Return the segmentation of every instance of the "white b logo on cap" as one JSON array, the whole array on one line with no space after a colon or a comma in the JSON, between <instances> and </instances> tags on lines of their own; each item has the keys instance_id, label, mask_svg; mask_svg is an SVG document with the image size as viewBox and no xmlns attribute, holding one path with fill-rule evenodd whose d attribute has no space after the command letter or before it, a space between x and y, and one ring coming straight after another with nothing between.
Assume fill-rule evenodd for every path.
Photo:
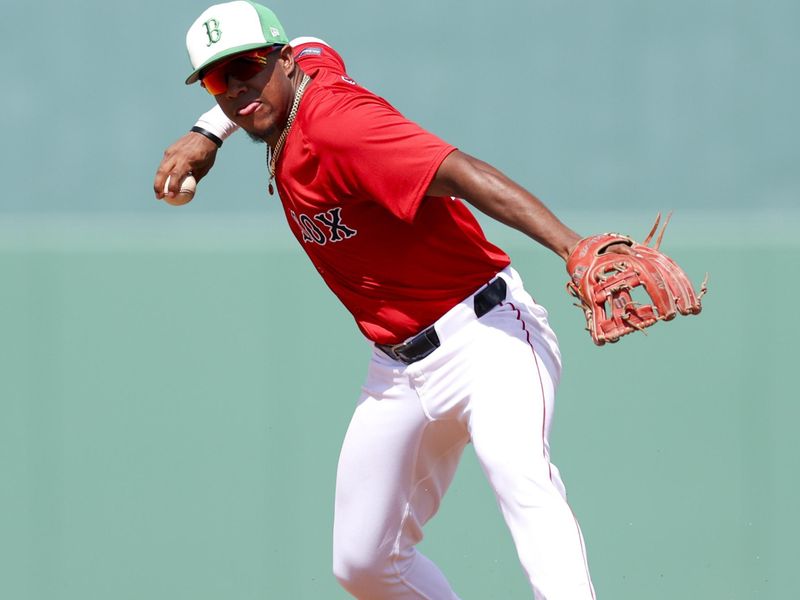
<instances>
[{"instance_id":1,"label":"white b logo on cap","mask_svg":"<svg viewBox=\"0 0 800 600\"><path fill-rule=\"evenodd\" d=\"M219 22L215 19L212 18L202 24L205 28L209 41L207 47L220 41L222 32L219 28Z\"/></svg>"}]
</instances>

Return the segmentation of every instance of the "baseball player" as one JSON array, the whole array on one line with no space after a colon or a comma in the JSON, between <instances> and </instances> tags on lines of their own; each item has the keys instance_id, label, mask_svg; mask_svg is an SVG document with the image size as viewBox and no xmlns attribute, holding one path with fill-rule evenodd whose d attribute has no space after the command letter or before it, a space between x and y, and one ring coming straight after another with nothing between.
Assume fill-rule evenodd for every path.
<instances>
[{"instance_id":1,"label":"baseball player","mask_svg":"<svg viewBox=\"0 0 800 600\"><path fill-rule=\"evenodd\" d=\"M222 142L237 127L266 144L271 187L274 183L290 229L330 289L348 309L372 350L368 373L343 442L337 473L333 538L333 570L340 584L357 599L458 599L443 572L416 549L426 524L436 513L467 443L472 443L513 538L521 562L537 600L586 600L594 598L581 531L568 504L559 471L551 462L548 439L561 366L560 350L544 309L531 298L505 252L488 241L466 203L527 235L565 259L581 238L559 221L537 198L490 165L464 153L402 116L390 103L366 90L348 75L340 55L318 38L298 38L290 43L275 15L267 7L241 0L210 6L190 27L186 39L193 70L186 83L200 82L219 105L201 117L194 129L166 150L153 184L157 198L165 198L164 183L171 176L167 197L176 194L189 171L199 180L207 173Z\"/></svg>"}]
</instances>

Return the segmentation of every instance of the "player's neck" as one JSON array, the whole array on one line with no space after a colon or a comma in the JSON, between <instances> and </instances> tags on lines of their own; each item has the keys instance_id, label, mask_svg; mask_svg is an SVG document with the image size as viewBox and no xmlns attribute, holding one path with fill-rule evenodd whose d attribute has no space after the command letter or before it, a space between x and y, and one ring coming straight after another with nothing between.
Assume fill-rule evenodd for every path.
<instances>
[{"instance_id":1,"label":"player's neck","mask_svg":"<svg viewBox=\"0 0 800 600\"><path fill-rule=\"evenodd\" d=\"M299 100L298 93L299 89L301 98L304 90L300 88L305 77L305 73L297 67L291 78L291 81L293 89L292 102L289 104L288 111L280 126L276 126L275 128L268 131L262 138L274 152L279 144L284 131L291 127L293 119L292 112L298 107L294 107L295 101Z\"/></svg>"},{"instance_id":2,"label":"player's neck","mask_svg":"<svg viewBox=\"0 0 800 600\"><path fill-rule=\"evenodd\" d=\"M292 83L294 90L291 106L289 111L281 127L273 131L268 131L264 139L271 148L273 154L277 156L281 153L284 142L291 129L299 109L300 103L307 87L311 80L298 68L292 78Z\"/></svg>"}]
</instances>

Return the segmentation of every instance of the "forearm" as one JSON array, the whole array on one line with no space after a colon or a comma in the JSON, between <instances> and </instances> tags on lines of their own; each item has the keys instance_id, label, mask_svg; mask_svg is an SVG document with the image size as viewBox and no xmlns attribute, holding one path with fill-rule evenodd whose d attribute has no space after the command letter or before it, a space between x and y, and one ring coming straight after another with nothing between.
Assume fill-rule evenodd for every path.
<instances>
[{"instance_id":1,"label":"forearm","mask_svg":"<svg viewBox=\"0 0 800 600\"><path fill-rule=\"evenodd\" d=\"M429 190L431 195L448 195L462 198L482 212L500 222L520 231L565 259L581 237L565 225L536 197L489 164L457 151L447 157L441 166Z\"/></svg>"}]
</instances>

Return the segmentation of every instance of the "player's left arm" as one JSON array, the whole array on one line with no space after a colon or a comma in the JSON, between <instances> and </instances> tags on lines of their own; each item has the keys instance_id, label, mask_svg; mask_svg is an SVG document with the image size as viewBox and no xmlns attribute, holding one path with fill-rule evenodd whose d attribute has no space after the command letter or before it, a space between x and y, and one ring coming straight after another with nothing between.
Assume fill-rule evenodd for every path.
<instances>
[{"instance_id":1,"label":"player's left arm","mask_svg":"<svg viewBox=\"0 0 800 600\"><path fill-rule=\"evenodd\" d=\"M497 220L524 233L560 256L565 260L582 237L564 224L534 195L489 164L455 149L448 155L441 164L426 193L432 196L451 196L464 199L480 211Z\"/></svg>"}]
</instances>

